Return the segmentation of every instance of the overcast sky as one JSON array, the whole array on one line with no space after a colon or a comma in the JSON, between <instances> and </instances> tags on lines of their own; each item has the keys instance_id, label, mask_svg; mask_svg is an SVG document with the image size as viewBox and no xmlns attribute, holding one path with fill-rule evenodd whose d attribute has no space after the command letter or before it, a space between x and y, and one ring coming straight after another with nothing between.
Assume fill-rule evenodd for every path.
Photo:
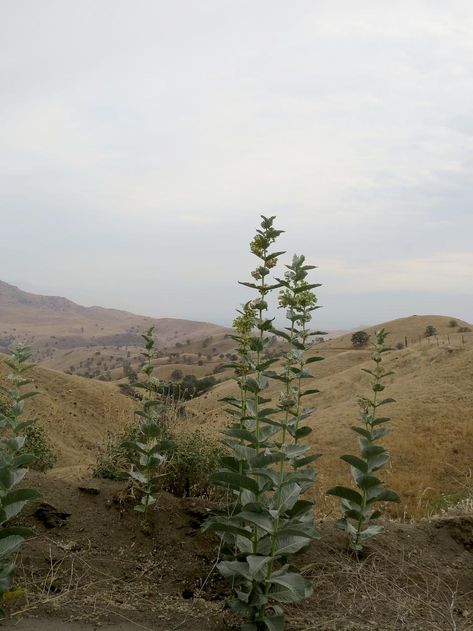
<instances>
[{"instance_id":1,"label":"overcast sky","mask_svg":"<svg viewBox=\"0 0 473 631\"><path fill-rule=\"evenodd\" d=\"M277 225L286 230L279 248L303 254L318 267L315 279L323 284L317 318L320 328L350 327L417 313L437 313L473 320L473 3L469 0L356 0L40 0L0 0L0 278L28 290L62 295L85 305L98 304L155 316L174 316L230 324L236 307L250 296L236 281L246 279L254 263L247 247L261 214L277 215Z\"/></svg>"}]
</instances>

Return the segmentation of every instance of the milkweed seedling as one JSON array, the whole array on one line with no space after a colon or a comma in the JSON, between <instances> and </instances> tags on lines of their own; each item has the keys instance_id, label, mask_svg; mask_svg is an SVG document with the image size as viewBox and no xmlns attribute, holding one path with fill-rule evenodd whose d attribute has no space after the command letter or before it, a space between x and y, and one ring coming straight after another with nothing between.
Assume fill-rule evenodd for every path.
<instances>
[{"instance_id":1,"label":"milkweed seedling","mask_svg":"<svg viewBox=\"0 0 473 631\"><path fill-rule=\"evenodd\" d=\"M273 228L274 217L264 218L250 246L260 263L252 273L255 282L241 283L257 292L257 297L246 304L234 322L238 361L233 363L240 396L224 398L233 421L225 432L224 444L232 454L222 459L222 466L211 478L215 484L231 490L234 498L227 510L211 517L204 527L221 535L225 559L218 564L219 570L232 584L231 608L245 619L242 631L282 631L284 627L284 614L281 604L297 602L311 594L311 583L291 565L291 557L318 536L313 523L312 502L300 497L314 483L315 471L310 465L316 458L301 441L313 430L303 423L313 410L302 408L303 397L317 390L302 390L302 381L310 377L306 366L319 358L305 358L305 351L310 347L308 325L317 300L311 290L319 285L308 284L306 277L312 266L304 265L304 256L295 257L284 278L270 284L267 279L282 252L271 252L270 248L282 231ZM275 289L281 289L278 302L286 311L290 326L283 331L276 331L268 314L267 295ZM286 340L287 350L281 357L262 357L274 334ZM265 393L270 379L278 380L283 388L278 401L274 403ZM282 359L282 369L278 372L270 368Z\"/></svg>"},{"instance_id":2,"label":"milkweed seedling","mask_svg":"<svg viewBox=\"0 0 473 631\"><path fill-rule=\"evenodd\" d=\"M389 460L389 453L384 447L375 443L388 434L390 430L383 426L392 419L386 416L378 416L378 408L395 401L391 398L378 399L378 395L386 389L383 382L393 371L386 372L382 366L382 355L391 349L384 344L388 333L383 329L376 332L373 355L374 369L361 369L372 377L371 387L373 394L371 399L361 398L359 402L361 410L360 415L360 426L353 426L352 430L359 435L360 455L345 455L340 458L350 465L351 475L358 489L342 486L336 486L329 489L326 493L341 498L341 507L343 516L336 525L348 533L350 540L350 548L358 554L363 548L363 542L383 531L385 527L375 522L382 514L381 508L374 508L374 505L387 501L398 502L400 497L393 491L386 488L382 480L375 475Z\"/></svg>"}]
</instances>

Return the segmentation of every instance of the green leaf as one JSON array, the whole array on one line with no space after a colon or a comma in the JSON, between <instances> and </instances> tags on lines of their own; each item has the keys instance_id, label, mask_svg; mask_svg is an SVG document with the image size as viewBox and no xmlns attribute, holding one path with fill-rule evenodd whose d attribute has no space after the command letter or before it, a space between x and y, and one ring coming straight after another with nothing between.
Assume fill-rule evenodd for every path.
<instances>
[{"instance_id":1,"label":"green leaf","mask_svg":"<svg viewBox=\"0 0 473 631\"><path fill-rule=\"evenodd\" d=\"M251 579L255 577L272 561L273 557L271 556L248 555L246 559L248 564L249 572Z\"/></svg>"},{"instance_id":2,"label":"green leaf","mask_svg":"<svg viewBox=\"0 0 473 631\"><path fill-rule=\"evenodd\" d=\"M283 613L278 615L270 616L264 618L264 622L268 631L284 631L284 617Z\"/></svg>"},{"instance_id":3,"label":"green leaf","mask_svg":"<svg viewBox=\"0 0 473 631\"><path fill-rule=\"evenodd\" d=\"M268 533L272 533L274 528L274 521L269 515L262 512L241 511L237 516L249 522L254 524Z\"/></svg>"},{"instance_id":4,"label":"green leaf","mask_svg":"<svg viewBox=\"0 0 473 631\"><path fill-rule=\"evenodd\" d=\"M359 493L352 489L347 487L340 486L332 487L326 491L326 494L336 496L354 503L359 506L361 506L363 502L362 497Z\"/></svg>"},{"instance_id":5,"label":"green leaf","mask_svg":"<svg viewBox=\"0 0 473 631\"><path fill-rule=\"evenodd\" d=\"M313 394L317 394L320 393L320 390L316 389L308 389L301 392L300 395L302 397Z\"/></svg>"},{"instance_id":6,"label":"green leaf","mask_svg":"<svg viewBox=\"0 0 473 631\"><path fill-rule=\"evenodd\" d=\"M261 467L265 467L276 462L280 462L285 460L285 454L281 452L275 453L268 453L270 454L261 453L257 456L252 459L252 466L257 467L255 468Z\"/></svg>"},{"instance_id":7,"label":"green leaf","mask_svg":"<svg viewBox=\"0 0 473 631\"><path fill-rule=\"evenodd\" d=\"M26 538L19 534L11 534L5 535L5 532L3 532L0 541L0 559L2 559L10 557L12 553L16 551Z\"/></svg>"},{"instance_id":8,"label":"green leaf","mask_svg":"<svg viewBox=\"0 0 473 631\"><path fill-rule=\"evenodd\" d=\"M358 477L356 481L358 486L363 490L367 490L377 486L381 484L381 480L374 476L366 474L367 475L362 475Z\"/></svg>"},{"instance_id":9,"label":"green leaf","mask_svg":"<svg viewBox=\"0 0 473 631\"><path fill-rule=\"evenodd\" d=\"M7 493L4 497L0 498L0 501L5 511L6 519L7 521L18 514L29 500L40 498L40 495L38 491L31 489L20 489Z\"/></svg>"},{"instance_id":10,"label":"green leaf","mask_svg":"<svg viewBox=\"0 0 473 631\"><path fill-rule=\"evenodd\" d=\"M304 426L297 429L294 435L296 439L299 439L304 437L310 434L314 430L308 426Z\"/></svg>"},{"instance_id":11,"label":"green leaf","mask_svg":"<svg viewBox=\"0 0 473 631\"><path fill-rule=\"evenodd\" d=\"M227 523L211 520L205 524L204 530L214 532L225 533L225 532L237 535L251 541L253 537L253 532L242 527L231 523Z\"/></svg>"},{"instance_id":12,"label":"green leaf","mask_svg":"<svg viewBox=\"0 0 473 631\"><path fill-rule=\"evenodd\" d=\"M300 601L309 595L312 590L310 582L298 573L293 572L275 576L273 575L268 582L276 586L270 590L270 597L280 602L291 603Z\"/></svg>"},{"instance_id":13,"label":"green leaf","mask_svg":"<svg viewBox=\"0 0 473 631\"><path fill-rule=\"evenodd\" d=\"M355 456L351 455L344 455L340 458L352 466L359 471L366 473L368 471L368 467L367 463L363 460Z\"/></svg>"},{"instance_id":14,"label":"green leaf","mask_svg":"<svg viewBox=\"0 0 473 631\"><path fill-rule=\"evenodd\" d=\"M307 537L297 536L288 535L288 536L283 535L279 535L276 540L276 547L275 556L285 556L289 554L293 554L297 552L310 543L311 538Z\"/></svg>"},{"instance_id":15,"label":"green leaf","mask_svg":"<svg viewBox=\"0 0 473 631\"><path fill-rule=\"evenodd\" d=\"M376 408L377 408L383 405L396 402L396 400L392 398L386 398L376 403Z\"/></svg>"},{"instance_id":16,"label":"green leaf","mask_svg":"<svg viewBox=\"0 0 473 631\"><path fill-rule=\"evenodd\" d=\"M321 454L317 453L318 454L313 454L302 458L298 458L293 461L293 467L296 469L304 466L320 458Z\"/></svg>"},{"instance_id":17,"label":"green leaf","mask_svg":"<svg viewBox=\"0 0 473 631\"><path fill-rule=\"evenodd\" d=\"M313 357L309 357L305 360L305 364L309 364L320 361L324 360L324 357L316 356L311 356Z\"/></svg>"},{"instance_id":18,"label":"green leaf","mask_svg":"<svg viewBox=\"0 0 473 631\"><path fill-rule=\"evenodd\" d=\"M369 527L361 531L361 539L364 540L370 538L379 534L383 532L384 530L384 526L380 525L370 525Z\"/></svg>"},{"instance_id":19,"label":"green leaf","mask_svg":"<svg viewBox=\"0 0 473 631\"><path fill-rule=\"evenodd\" d=\"M283 486L280 492L280 506L279 511L281 515L293 508L298 499L300 495L302 490L299 484L295 483L292 483L287 485Z\"/></svg>"},{"instance_id":20,"label":"green leaf","mask_svg":"<svg viewBox=\"0 0 473 631\"><path fill-rule=\"evenodd\" d=\"M313 501L305 500L298 500L291 509L287 511L288 516L291 518L301 515L311 510L314 503Z\"/></svg>"},{"instance_id":21,"label":"green leaf","mask_svg":"<svg viewBox=\"0 0 473 631\"><path fill-rule=\"evenodd\" d=\"M394 491L390 490L384 490L374 499L377 501L383 502L381 501L400 502L400 498Z\"/></svg>"},{"instance_id":22,"label":"green leaf","mask_svg":"<svg viewBox=\"0 0 473 631\"><path fill-rule=\"evenodd\" d=\"M219 471L212 474L209 478L213 483L223 486L227 486L234 489L239 490L242 488L246 489L258 495L259 489L258 483L255 480L244 475L233 472Z\"/></svg>"},{"instance_id":23,"label":"green leaf","mask_svg":"<svg viewBox=\"0 0 473 631\"><path fill-rule=\"evenodd\" d=\"M251 580L252 577L249 571L248 563L244 562L236 561L221 561L217 566L218 570L224 577L228 578L232 578L240 576L247 580Z\"/></svg>"}]
</instances>

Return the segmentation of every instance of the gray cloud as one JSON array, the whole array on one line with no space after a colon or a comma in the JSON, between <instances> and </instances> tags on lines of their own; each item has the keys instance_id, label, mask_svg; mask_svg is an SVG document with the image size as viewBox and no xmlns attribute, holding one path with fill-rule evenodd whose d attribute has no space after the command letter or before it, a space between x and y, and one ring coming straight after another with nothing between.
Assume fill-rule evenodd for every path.
<instances>
[{"instance_id":1,"label":"gray cloud","mask_svg":"<svg viewBox=\"0 0 473 631\"><path fill-rule=\"evenodd\" d=\"M374 321L390 311L387 293L381 310L376 292L391 290L393 309L424 312L435 304L436 310L473 320L472 301L466 298L471 281L472 192L473 8L468 0L449 2L320 1L223 3L216 0L165 2L116 0L112 3L9 0L2 3L0 26L0 204L3 238L0 260L5 280L17 279L89 304L96 303L154 314L231 321L234 307L245 299L235 281L246 276L253 262L245 249L261 212L275 215L286 230L282 246L305 254L320 266L324 301L333 303L320 318L325 326ZM355 312L352 293L355 289L366 294Z\"/></svg>"}]
</instances>

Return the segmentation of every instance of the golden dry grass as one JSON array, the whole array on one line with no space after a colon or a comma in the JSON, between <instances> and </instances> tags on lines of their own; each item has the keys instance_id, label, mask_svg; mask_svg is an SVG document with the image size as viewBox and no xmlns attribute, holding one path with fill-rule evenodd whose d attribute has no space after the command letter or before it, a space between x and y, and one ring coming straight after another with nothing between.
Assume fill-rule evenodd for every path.
<instances>
[{"instance_id":1,"label":"golden dry grass","mask_svg":"<svg viewBox=\"0 0 473 631\"><path fill-rule=\"evenodd\" d=\"M387 384L386 393L398 401L389 407L392 431L387 441L392 457L389 469L385 473L386 481L401 495L402 503L391 508L393 515L417 516L425 513L440 494L454 492L471 473L473 436L473 333L464 334L465 344L461 343L461 336L453 339L452 329L447 325L450 318L438 316L412 316L380 325L393 332L389 338L390 344L405 335L413 339L431 323L443 335L429 343L424 337L404 350L394 350L385 355L386 368L395 372ZM349 428L358 421L357 395L369 395L369 377L359 369L370 365L370 350L352 350L349 334L319 345L312 352L325 358L311 367L320 394L307 397L306 405L316 408L309 421L314 430L309 439L315 449L323 454L319 462L318 495L320 509L327 515L337 506L321 492L334 484L349 482L348 466L338 459L343 453L357 453L356 435ZM189 406L196 414L197 421L219 429L226 422L220 399L235 392L235 383L228 381L214 388L207 396L190 402ZM279 385L273 382L268 390L272 396L278 395ZM447 345L447 334L451 337L451 345ZM469 325L457 320L460 325Z\"/></svg>"},{"instance_id":2,"label":"golden dry grass","mask_svg":"<svg viewBox=\"0 0 473 631\"><path fill-rule=\"evenodd\" d=\"M104 444L108 432L118 432L133 419L135 407L133 400L121 394L116 385L69 375L40 367L35 367L31 372L31 377L40 394L25 402L25 416L35 418L44 429L58 457L57 468L62 470L65 475L78 475L86 472L88 467L94 463L99 448ZM8 369L3 365L0 365L0 382L4 385Z\"/></svg>"}]
</instances>

